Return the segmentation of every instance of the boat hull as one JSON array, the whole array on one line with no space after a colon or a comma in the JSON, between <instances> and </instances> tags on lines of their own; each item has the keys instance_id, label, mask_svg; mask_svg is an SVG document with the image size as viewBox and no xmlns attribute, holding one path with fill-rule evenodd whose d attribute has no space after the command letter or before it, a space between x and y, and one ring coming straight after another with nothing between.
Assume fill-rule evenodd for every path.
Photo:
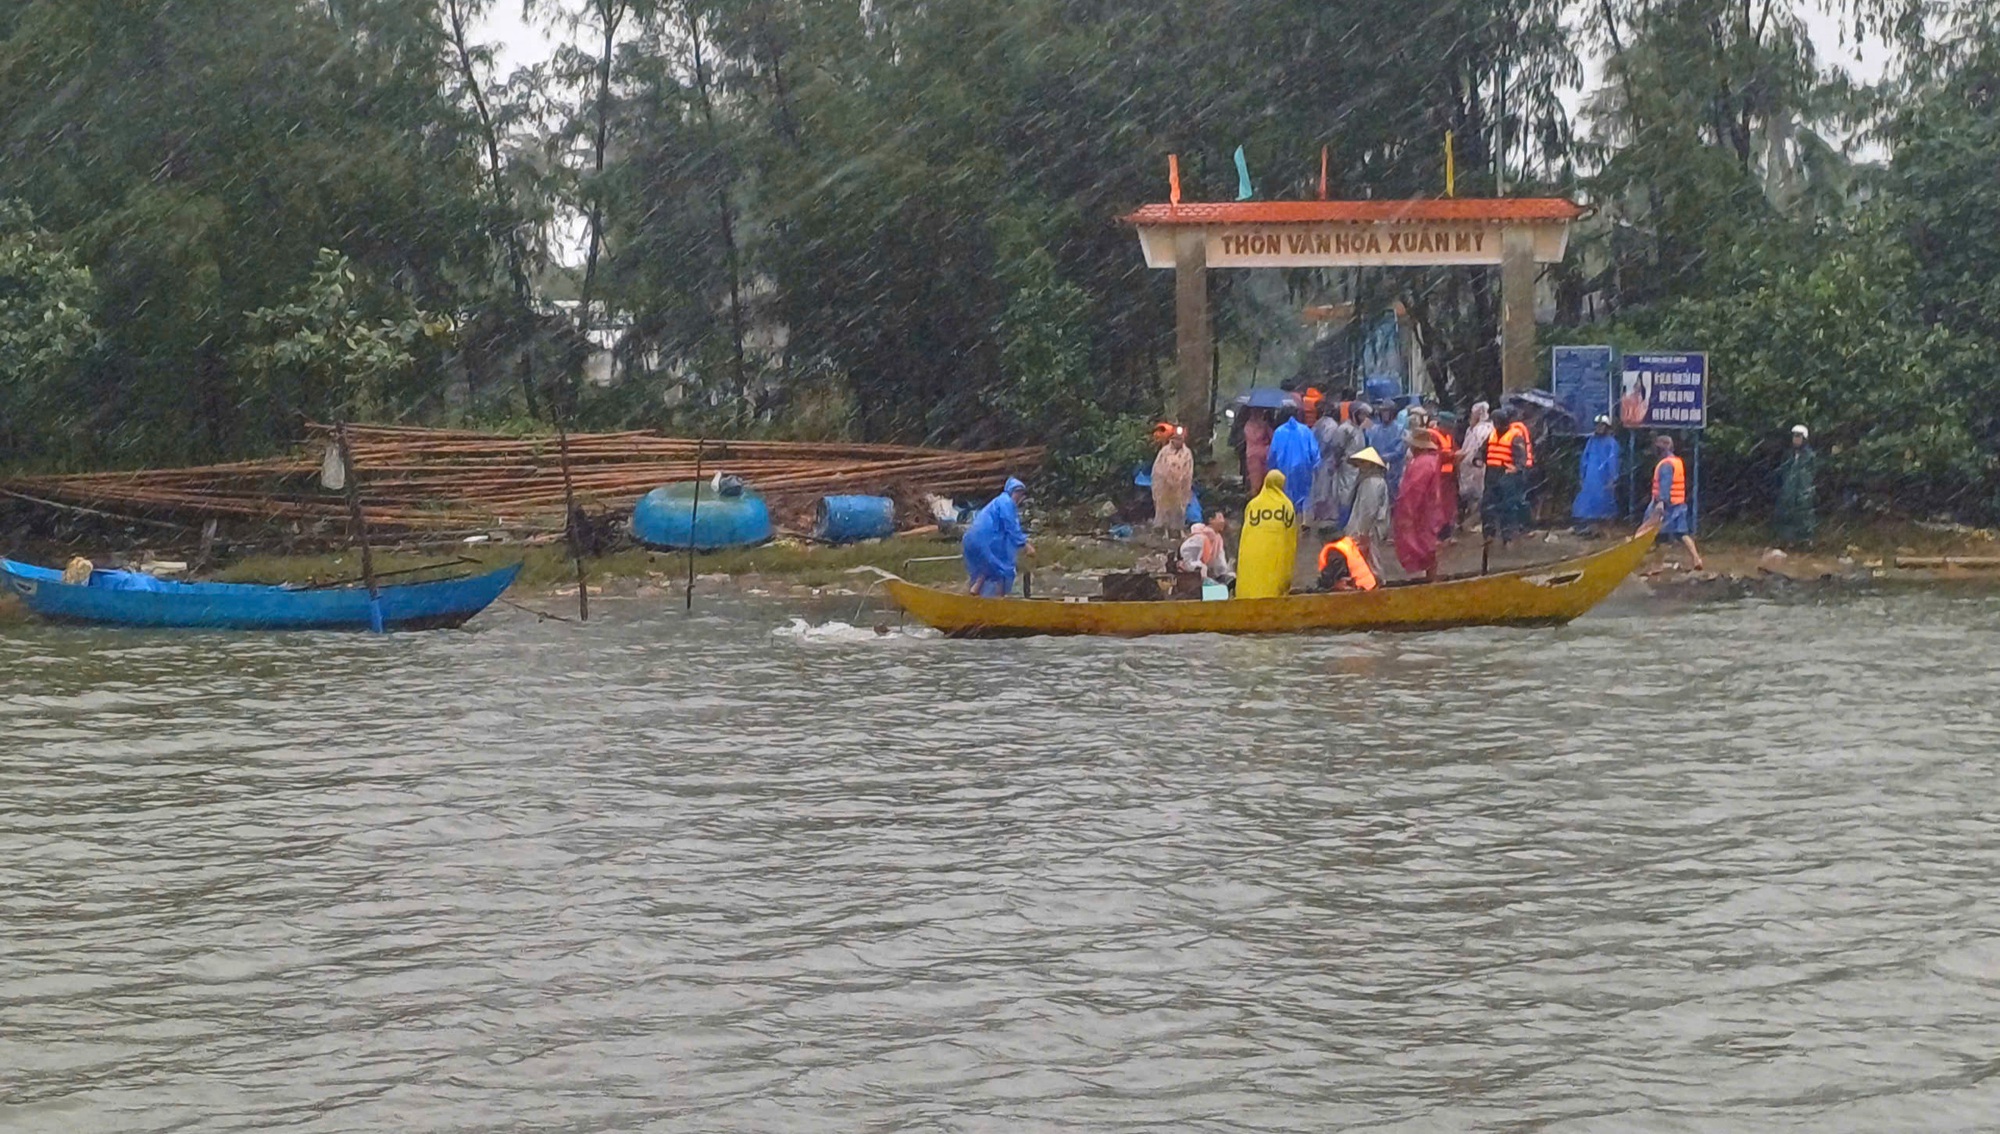
<instances>
[{"instance_id":1,"label":"boat hull","mask_svg":"<svg viewBox=\"0 0 2000 1134\"><path fill-rule=\"evenodd\" d=\"M142 589L64 583L60 572L0 558L0 583L37 615L55 622L132 627L248 630L366 630L371 628L370 596L364 586L310 590L248 584L149 582ZM522 569L518 563L485 574L459 579L380 587L382 626L385 630L424 630L459 626L498 599ZM98 576L124 574L99 571Z\"/></svg>"},{"instance_id":2,"label":"boat hull","mask_svg":"<svg viewBox=\"0 0 2000 1134\"><path fill-rule=\"evenodd\" d=\"M1474 626L1552 626L1567 623L1601 602L1638 566L1652 546L1657 526L1649 525L1631 539L1591 555L1514 571L1431 583L1390 586L1376 590L1219 601L1082 602L978 597L891 579L885 583L893 601L913 617L953 637L980 638L1077 635L1132 636L1185 633L1256 634L1388 630L1430 630Z\"/></svg>"}]
</instances>

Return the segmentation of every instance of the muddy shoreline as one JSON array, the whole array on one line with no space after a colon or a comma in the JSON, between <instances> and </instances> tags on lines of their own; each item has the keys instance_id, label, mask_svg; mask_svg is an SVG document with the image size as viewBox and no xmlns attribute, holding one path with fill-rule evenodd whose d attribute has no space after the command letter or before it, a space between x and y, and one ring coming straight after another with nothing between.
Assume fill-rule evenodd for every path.
<instances>
[{"instance_id":1,"label":"muddy shoreline","mask_svg":"<svg viewBox=\"0 0 2000 1134\"><path fill-rule=\"evenodd\" d=\"M1761 531L1724 527L1702 542L1704 568L1697 571L1679 544L1656 547L1629 584L1663 597L1708 602L1755 597L1808 598L1904 587L2000 588L2000 543L1991 531L1944 524L1919 525L1875 523L1837 527L1815 548L1780 552L1757 538ZM837 547L786 536L757 547L694 555L695 592L798 601L865 597L883 572L934 585L955 586L962 578L956 536L932 531ZM205 563L184 541L152 540L156 532L130 527L90 525L49 532L10 531L6 554L56 566L81 553L101 566L187 565L190 575L224 581L323 584L359 578L358 554L317 540L305 550L269 550L270 545L215 541ZM464 569L521 560L527 565L508 600L553 615L574 612L574 568L559 537L538 536L519 541L497 532L469 541L381 540L375 555L380 572L461 559ZM1161 559L1168 541L1143 529L1135 539L1115 540L1100 534L1037 534L1038 556L1021 562L1038 594L1095 595L1102 574ZM687 556L626 545L585 560L592 596L654 600L681 599L689 582ZM1507 547L1485 547L1476 533L1465 533L1444 547L1442 574L1476 574L1485 555L1487 570L1507 570L1585 555L1619 538L1617 531L1594 537L1557 529L1535 532ZM1302 536L1298 586L1309 584L1316 532ZM1903 568L1899 560L1917 560L1923 567ZM0 616L19 615L0 604Z\"/></svg>"}]
</instances>

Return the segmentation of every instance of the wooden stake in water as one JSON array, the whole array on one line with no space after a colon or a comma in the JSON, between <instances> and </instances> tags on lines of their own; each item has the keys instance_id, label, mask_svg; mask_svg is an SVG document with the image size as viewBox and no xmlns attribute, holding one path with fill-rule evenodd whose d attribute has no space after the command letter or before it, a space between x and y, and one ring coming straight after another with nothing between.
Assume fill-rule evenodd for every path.
<instances>
[{"instance_id":1,"label":"wooden stake in water","mask_svg":"<svg viewBox=\"0 0 2000 1134\"><path fill-rule=\"evenodd\" d=\"M335 441L342 469L345 493L350 515L353 537L359 544L363 578L370 597L369 610L371 632L380 634L385 630L381 605L379 585L375 573L365 520L359 499L357 471L347 439L344 421L335 422Z\"/></svg>"},{"instance_id":2,"label":"wooden stake in water","mask_svg":"<svg viewBox=\"0 0 2000 1134\"><path fill-rule=\"evenodd\" d=\"M686 564L685 611L691 613L695 574L695 537L703 472L703 461L705 453L705 438L698 439L693 496L691 505Z\"/></svg>"},{"instance_id":3,"label":"wooden stake in water","mask_svg":"<svg viewBox=\"0 0 2000 1134\"><path fill-rule=\"evenodd\" d=\"M588 587L577 524L578 515L569 458L569 448L564 407L558 407L554 415L558 436L560 469L563 481L566 516L565 526L569 551L572 557L577 585L579 621L588 622Z\"/></svg>"}]
</instances>

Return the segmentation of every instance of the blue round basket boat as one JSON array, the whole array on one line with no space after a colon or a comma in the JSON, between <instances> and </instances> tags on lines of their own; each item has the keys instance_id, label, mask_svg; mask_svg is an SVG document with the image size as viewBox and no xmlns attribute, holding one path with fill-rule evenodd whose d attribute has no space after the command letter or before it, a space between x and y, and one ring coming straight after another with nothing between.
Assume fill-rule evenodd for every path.
<instances>
[{"instance_id":1,"label":"blue round basket boat","mask_svg":"<svg viewBox=\"0 0 2000 1134\"><path fill-rule=\"evenodd\" d=\"M659 548L708 550L755 545L772 539L774 531L766 503L760 495L747 489L738 489L730 496L728 488L718 491L709 481L700 482L699 507L695 508L695 482L680 482L656 488L641 498L634 507L631 526L635 539L646 546Z\"/></svg>"}]
</instances>

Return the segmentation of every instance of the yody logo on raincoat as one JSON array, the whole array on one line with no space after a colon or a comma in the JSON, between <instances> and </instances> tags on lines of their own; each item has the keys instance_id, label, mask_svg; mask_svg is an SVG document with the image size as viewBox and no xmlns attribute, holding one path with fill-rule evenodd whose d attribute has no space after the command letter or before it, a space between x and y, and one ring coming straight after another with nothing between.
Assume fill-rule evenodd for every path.
<instances>
[{"instance_id":1,"label":"yody logo on raincoat","mask_svg":"<svg viewBox=\"0 0 2000 1134\"><path fill-rule=\"evenodd\" d=\"M1286 478L1283 473L1274 470L1267 472L1262 489L1246 506L1239 552L1237 598L1278 597L1289 592L1296 561L1299 526L1297 511L1285 491Z\"/></svg>"}]
</instances>

